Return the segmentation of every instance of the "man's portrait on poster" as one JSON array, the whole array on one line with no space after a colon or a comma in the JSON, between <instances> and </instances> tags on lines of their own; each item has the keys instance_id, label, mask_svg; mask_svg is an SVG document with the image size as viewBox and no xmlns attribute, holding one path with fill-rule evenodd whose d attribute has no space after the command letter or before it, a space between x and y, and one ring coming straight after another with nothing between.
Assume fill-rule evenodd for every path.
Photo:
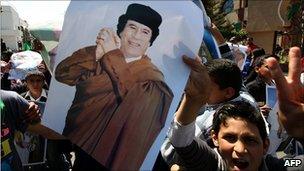
<instances>
[{"instance_id":1,"label":"man's portrait on poster","mask_svg":"<svg viewBox=\"0 0 304 171\"><path fill-rule=\"evenodd\" d=\"M146 52L149 47L153 45L154 40L159 36L159 27L162 22L162 18L160 14L148 6L133 3L129 5L125 13L118 18L117 31L107 28L101 28L97 36L95 46L89 46L79 49L59 63L55 70L55 76L56 80L67 85L76 87L76 92L71 106L67 114L63 134L67 137L74 143L79 146L105 166L114 170L126 170L135 168L139 169L150 147L164 125L171 102L173 98L173 93L164 80L164 75L151 61L152 56L147 56Z\"/></svg>"}]
</instances>

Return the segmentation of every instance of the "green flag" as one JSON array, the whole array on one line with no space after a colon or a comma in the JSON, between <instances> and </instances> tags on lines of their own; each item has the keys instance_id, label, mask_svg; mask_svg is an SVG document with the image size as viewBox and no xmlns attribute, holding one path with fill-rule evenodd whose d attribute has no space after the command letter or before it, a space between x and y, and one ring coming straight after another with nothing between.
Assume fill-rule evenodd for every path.
<instances>
[{"instance_id":1,"label":"green flag","mask_svg":"<svg viewBox=\"0 0 304 171\"><path fill-rule=\"evenodd\" d=\"M2 100L1 98L0 101L0 109L2 110L5 106L3 101Z\"/></svg>"},{"instance_id":2,"label":"green flag","mask_svg":"<svg viewBox=\"0 0 304 171\"><path fill-rule=\"evenodd\" d=\"M29 42L24 42L23 47L24 52L25 51L33 49L31 47L31 43Z\"/></svg>"}]
</instances>

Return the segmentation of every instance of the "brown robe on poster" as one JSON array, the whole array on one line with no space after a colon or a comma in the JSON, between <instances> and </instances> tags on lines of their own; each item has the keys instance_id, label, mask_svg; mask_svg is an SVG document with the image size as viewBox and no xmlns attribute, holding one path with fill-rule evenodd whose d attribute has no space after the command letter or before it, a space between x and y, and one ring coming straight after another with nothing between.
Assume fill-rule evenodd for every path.
<instances>
[{"instance_id":1,"label":"brown robe on poster","mask_svg":"<svg viewBox=\"0 0 304 171\"><path fill-rule=\"evenodd\" d=\"M107 53L102 57L100 61L95 61L95 54L96 46L91 46L80 49L64 60L58 65L55 72L55 76L58 81L72 86L76 85L76 93L71 107L68 112L66 119L66 123L63 134L68 137L71 141L79 146L103 165L113 170L139 170L140 167L148 151L165 123L167 115L173 96L173 94L164 81L163 75L159 69L151 63L150 57L144 56L139 60L126 63L124 56L119 49L114 50Z\"/></svg>"}]
</instances>

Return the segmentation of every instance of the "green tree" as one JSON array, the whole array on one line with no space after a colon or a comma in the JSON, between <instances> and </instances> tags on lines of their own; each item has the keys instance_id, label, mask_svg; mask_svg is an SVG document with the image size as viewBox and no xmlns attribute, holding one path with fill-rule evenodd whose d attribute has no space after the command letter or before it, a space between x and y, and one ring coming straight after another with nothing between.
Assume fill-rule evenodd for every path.
<instances>
[{"instance_id":1,"label":"green tree","mask_svg":"<svg viewBox=\"0 0 304 171\"><path fill-rule=\"evenodd\" d=\"M291 41L292 46L301 46L303 52L304 50L304 9L304 0L291 0L287 13L287 16L291 23L290 34L291 32L292 38L292 43Z\"/></svg>"},{"instance_id":2,"label":"green tree","mask_svg":"<svg viewBox=\"0 0 304 171\"><path fill-rule=\"evenodd\" d=\"M226 19L226 15L229 14L223 10L223 7L227 0L201 0L204 5L207 14L211 19L211 20L219 29L222 34L226 40L228 40L233 37L234 37L238 40L243 40L248 35L245 29L242 29L242 25L239 23L231 23Z\"/></svg>"}]
</instances>

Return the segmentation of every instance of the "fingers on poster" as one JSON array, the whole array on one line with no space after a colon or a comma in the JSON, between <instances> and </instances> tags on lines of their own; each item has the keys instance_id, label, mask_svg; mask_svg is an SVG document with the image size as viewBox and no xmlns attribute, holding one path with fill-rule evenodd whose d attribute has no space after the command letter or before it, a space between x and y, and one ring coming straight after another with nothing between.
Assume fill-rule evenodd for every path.
<instances>
[{"instance_id":1,"label":"fingers on poster","mask_svg":"<svg viewBox=\"0 0 304 171\"><path fill-rule=\"evenodd\" d=\"M172 118L181 96L190 71L182 61L183 54L193 57L197 54L203 39L204 28L202 11L191 1L111 1L71 1L66 13L55 64L55 76L52 81L42 123L50 128L66 136L107 168L116 169L151 169L164 138L166 130ZM114 42L98 41L105 54L96 61L96 41L99 31L104 28L110 28L116 36L108 40L115 40Z\"/></svg>"}]
</instances>

